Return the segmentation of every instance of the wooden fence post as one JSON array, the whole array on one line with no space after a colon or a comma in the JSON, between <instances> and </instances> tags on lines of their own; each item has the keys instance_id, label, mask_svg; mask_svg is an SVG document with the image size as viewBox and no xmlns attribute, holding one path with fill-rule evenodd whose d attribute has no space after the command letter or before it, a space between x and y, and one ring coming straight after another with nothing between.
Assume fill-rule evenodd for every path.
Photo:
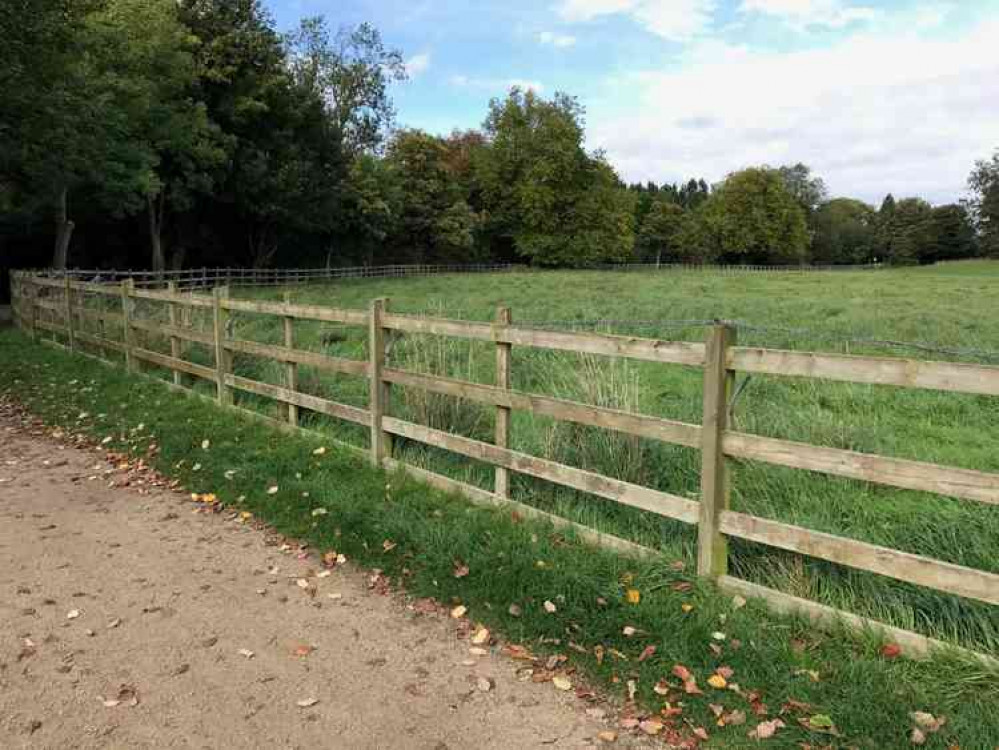
<instances>
[{"instance_id":1,"label":"wooden fence post","mask_svg":"<svg viewBox=\"0 0 999 750\"><path fill-rule=\"evenodd\" d=\"M131 278L126 278L121 283L122 321L123 319L123 345L126 369L129 373L133 371L135 366L132 351L133 345L132 340L131 311L131 295L134 288L134 280Z\"/></svg>"},{"instance_id":2,"label":"wooden fence post","mask_svg":"<svg viewBox=\"0 0 999 750\"><path fill-rule=\"evenodd\" d=\"M75 338L73 322L72 287L72 283L70 278L67 274L64 278L65 313L67 334L70 351L75 351Z\"/></svg>"},{"instance_id":3,"label":"wooden fence post","mask_svg":"<svg viewBox=\"0 0 999 750\"><path fill-rule=\"evenodd\" d=\"M511 386L511 347L509 343L498 342L496 346L496 387L509 390ZM496 406L495 443L500 448L508 448L511 411L508 407ZM495 470L494 491L497 496L504 498L509 497L509 471L506 467L496 466ZM511 309L502 306L497 309L496 320L497 329L508 326L512 321Z\"/></svg>"},{"instance_id":4,"label":"wooden fence post","mask_svg":"<svg viewBox=\"0 0 999 750\"><path fill-rule=\"evenodd\" d=\"M701 494L698 534L698 573L703 576L718 577L727 574L728 556L727 541L719 529L720 514L729 507L728 473L722 447L722 439L727 426L728 401L735 373L727 368L727 351L736 341L736 328L726 324L717 324L710 329L707 342L704 368L703 391Z\"/></svg>"},{"instance_id":5,"label":"wooden fence post","mask_svg":"<svg viewBox=\"0 0 999 750\"><path fill-rule=\"evenodd\" d=\"M180 350L180 338L174 335L170 335L170 343L171 357L178 359L181 357ZM168 304L169 325L175 328L178 326L177 305L174 301ZM182 386L182 373L178 370L173 368L172 373L174 386ZM167 290L169 294L177 294L177 285L176 281L167 281Z\"/></svg>"},{"instance_id":6,"label":"wooden fence post","mask_svg":"<svg viewBox=\"0 0 999 750\"><path fill-rule=\"evenodd\" d=\"M27 284L27 292L26 297L28 304L28 313L30 328L30 335L33 342L38 342L37 313L37 286L34 282L34 276L26 276Z\"/></svg>"},{"instance_id":7,"label":"wooden fence post","mask_svg":"<svg viewBox=\"0 0 999 750\"><path fill-rule=\"evenodd\" d=\"M387 298L371 300L369 316L369 332L370 386L369 406L371 421L371 459L374 465L381 466L384 458L391 455L391 436L382 429L382 418L388 406L390 393L388 384L383 381L382 375L386 358L386 340L381 318L386 309L388 302Z\"/></svg>"},{"instance_id":8,"label":"wooden fence post","mask_svg":"<svg viewBox=\"0 0 999 750\"><path fill-rule=\"evenodd\" d=\"M295 362L287 361L285 366L286 386L289 390L298 392L298 367ZM283 317L284 329L284 344L287 349L294 349L294 317L287 315ZM294 426L298 426L298 406L289 402L287 411L288 423ZM291 306L291 293L286 291L283 296L285 304Z\"/></svg>"},{"instance_id":9,"label":"wooden fence post","mask_svg":"<svg viewBox=\"0 0 999 750\"><path fill-rule=\"evenodd\" d=\"M223 405L231 403L231 394L225 382L227 370L231 369L225 347L226 333L225 329L227 312L222 306L222 300L228 297L228 288L215 286L213 290L213 319L217 392L218 402Z\"/></svg>"}]
</instances>

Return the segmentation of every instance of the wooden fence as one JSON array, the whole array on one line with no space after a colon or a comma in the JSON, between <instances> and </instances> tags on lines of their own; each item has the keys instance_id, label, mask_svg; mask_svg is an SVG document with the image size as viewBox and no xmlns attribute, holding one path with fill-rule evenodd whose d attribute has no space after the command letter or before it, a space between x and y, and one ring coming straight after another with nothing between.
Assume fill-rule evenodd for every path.
<instances>
[{"instance_id":1,"label":"wooden fence","mask_svg":"<svg viewBox=\"0 0 999 750\"><path fill-rule=\"evenodd\" d=\"M474 264L406 264L298 269L286 268L197 268L163 272L96 269L75 269L34 271L33 276L55 279L68 277L74 281L115 284L131 278L139 288L163 288L172 281L178 290L211 289L216 286L249 287L291 285L352 278L382 278L463 273L523 272L544 270L516 264L496 263ZM636 272L704 272L730 274L749 273L799 273L874 270L883 267L879 264L849 265L725 265L678 263L621 263L591 265L582 270Z\"/></svg>"},{"instance_id":2,"label":"wooden fence","mask_svg":"<svg viewBox=\"0 0 999 750\"><path fill-rule=\"evenodd\" d=\"M734 327L721 323L710 329L705 343L679 342L601 334L540 330L513 325L509 309L499 308L493 324L393 314L383 298L363 310L231 299L225 287L216 287L210 295L177 292L173 282L168 290L137 289L132 279L114 286L35 276L19 271L11 280L16 324L36 338L50 334L73 351L119 352L130 371L144 362L172 371L174 385L181 385L181 373L213 382L218 403L232 407L234 390L269 398L286 405L285 428L297 428L299 409L311 410L369 428L371 462L378 466L403 470L439 488L462 493L475 502L505 505L577 530L586 540L632 554L651 554L651 550L544 513L509 499L509 477L514 471L699 527L697 571L731 592L762 598L775 610L802 613L818 623L839 621L858 628L877 627L914 656L944 645L931 639L748 582L729 575L727 539L739 538L999 606L999 575L992 573L730 510L727 462L742 459L944 495L971 502L999 505L999 474L824 447L734 431L727 423L732 384L737 371L999 396L999 367L979 365L739 347ZM513 390L510 382L511 347L531 347L702 368L703 372L703 414L699 425ZM697 501L513 450L509 446L510 410L525 410L553 418L701 450L701 494ZM386 342L391 332L455 337L495 343L497 382L485 384L391 368L386 365ZM496 409L495 439L490 444L391 416L390 387L408 387L485 404ZM495 490L490 492L394 459L391 441L396 435L495 466ZM367 327L369 357L366 362L295 349L294 323L302 319ZM371 382L367 410L298 391L298 365L366 377ZM232 312L277 316L283 322L284 346L231 338L225 321ZM234 375L231 359L237 352L282 363L286 382L279 386ZM137 299L168 305L168 323L139 320L133 311ZM142 348L135 342L135 331L150 331L170 338L170 355ZM183 359L184 341L209 346L215 363L211 367ZM211 314L211 333L183 324L185 309ZM105 302L96 311L79 304L84 295L95 295ZM82 331L84 319L99 325L102 335ZM121 337L110 337L106 331L119 330Z\"/></svg>"}]
</instances>

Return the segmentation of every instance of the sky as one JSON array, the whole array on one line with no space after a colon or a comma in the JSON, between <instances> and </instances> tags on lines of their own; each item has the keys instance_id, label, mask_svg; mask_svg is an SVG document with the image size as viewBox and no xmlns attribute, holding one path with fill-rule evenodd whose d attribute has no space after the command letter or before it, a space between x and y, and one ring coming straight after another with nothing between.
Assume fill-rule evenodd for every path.
<instances>
[{"instance_id":1,"label":"sky","mask_svg":"<svg viewBox=\"0 0 999 750\"><path fill-rule=\"evenodd\" d=\"M387 44L403 51L410 79L391 88L400 125L445 134L456 128L480 127L491 98L502 97L511 85L533 88L547 97L560 90L577 97L586 109L587 149L601 149L625 181L676 181L693 177L715 182L740 167L804 162L825 180L831 195L856 197L877 205L888 191L898 198L918 195L938 204L962 198L973 163L999 149L999 0L478 0L266 0L281 30L291 29L302 16L325 15L334 26L369 21L379 28Z\"/></svg>"}]
</instances>

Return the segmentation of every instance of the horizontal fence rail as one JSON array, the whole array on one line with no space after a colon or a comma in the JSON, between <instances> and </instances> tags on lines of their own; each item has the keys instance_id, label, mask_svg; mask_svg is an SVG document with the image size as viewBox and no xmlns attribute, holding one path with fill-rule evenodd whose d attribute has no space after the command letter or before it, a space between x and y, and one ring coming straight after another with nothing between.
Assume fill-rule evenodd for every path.
<instances>
[{"instance_id":1,"label":"horizontal fence rail","mask_svg":"<svg viewBox=\"0 0 999 750\"><path fill-rule=\"evenodd\" d=\"M35 339L47 338L80 354L120 352L127 368L135 370L145 363L171 372L174 387L193 376L215 384L217 402L254 416L234 403L234 391L282 403L285 429L296 429L302 410L330 416L371 430L369 460L382 467L402 470L436 487L461 493L474 502L505 506L577 531L583 539L630 554L655 554L651 550L526 506L508 497L510 474L523 474L698 527L698 571L725 589L762 598L776 611L798 612L818 622L840 621L854 627L878 627L916 656L943 645L931 639L735 578L728 573L728 539L736 538L999 606L999 575L731 510L728 461L751 461L952 497L958 500L999 506L999 474L832 448L736 431L728 426L732 382L737 372L999 396L999 366L775 350L737 346L735 329L722 322L709 327L705 343L517 327L507 308L500 308L493 324L390 313L387 300L374 300L367 311L290 303L230 299L227 287L216 287L210 295L182 291L180 279L171 280L167 289L137 288L134 277L122 277L114 284L17 272L12 275L12 306L17 325ZM526 347L700 368L704 377L702 423L694 424L511 389L511 348ZM699 450L702 458L700 498L682 497L509 448L510 412L514 410ZM496 383L487 384L388 367L391 339L410 334L451 337L492 343L496 348ZM471 439L392 415L390 389L395 386L479 403L496 410L495 442ZM410 440L491 465L496 473L493 492L405 463L393 453L393 439ZM353 360L295 348L296 321L334 322L367 330L367 357ZM368 409L301 392L298 382L299 365L368 379ZM227 324L233 312L277 317L284 329L283 345L238 339ZM234 374L235 354L280 364L284 382L278 385ZM136 340L138 332L169 340L169 355ZM144 317L136 302L167 307L166 321ZM185 356L192 345L210 354L211 364L196 364ZM99 327L99 333L84 329L84 320ZM191 322L201 315L201 329Z\"/></svg>"}]
</instances>

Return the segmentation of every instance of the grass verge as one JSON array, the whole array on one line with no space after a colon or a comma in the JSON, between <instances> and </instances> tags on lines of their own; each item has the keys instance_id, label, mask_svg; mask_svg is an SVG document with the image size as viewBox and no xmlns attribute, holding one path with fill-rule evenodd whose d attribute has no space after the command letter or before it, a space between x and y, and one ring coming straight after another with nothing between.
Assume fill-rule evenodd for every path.
<instances>
[{"instance_id":1,"label":"grass verge","mask_svg":"<svg viewBox=\"0 0 999 750\"><path fill-rule=\"evenodd\" d=\"M0 389L52 424L88 433L114 450L150 456L157 469L178 479L190 492L215 492L223 502L255 514L282 533L307 541L319 549L335 549L362 565L378 568L416 596L432 596L447 604L465 604L474 618L537 653L565 654L569 666L626 700L630 681L644 710L659 712L669 703L676 734L695 742L694 728L704 728L708 747L756 747L746 734L759 723L779 718L787 725L762 744L777 748L826 747L909 748L914 711L947 717L945 726L927 736L925 747L991 748L999 744L999 675L949 655L921 663L883 657L878 638L820 634L798 619L771 616L753 601L740 607L666 558L639 562L581 545L569 534L495 510L474 507L408 479L374 470L354 456L331 448L320 457L312 451L325 443L322 436L288 435L194 399L174 394L161 384L44 346L35 345L15 330L0 333ZM746 712L746 724L718 728L711 704L726 712ZM704 694L687 694L673 670L679 664L690 670ZM724 665L739 690L711 688L707 679ZM457 565L468 566L468 575L455 577ZM629 603L628 589L639 592L639 602ZM835 726L836 735L829 734L826 718Z\"/></svg>"}]
</instances>

